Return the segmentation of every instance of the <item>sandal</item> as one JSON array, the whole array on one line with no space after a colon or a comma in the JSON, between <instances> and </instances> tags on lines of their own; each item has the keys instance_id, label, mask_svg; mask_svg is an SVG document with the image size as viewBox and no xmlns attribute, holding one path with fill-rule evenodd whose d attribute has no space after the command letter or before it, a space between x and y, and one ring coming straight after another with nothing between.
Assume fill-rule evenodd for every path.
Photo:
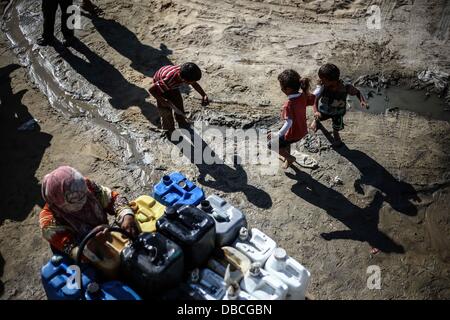
<instances>
[{"instance_id":1,"label":"sandal","mask_svg":"<svg viewBox=\"0 0 450 320\"><path fill-rule=\"evenodd\" d=\"M318 167L318 161L311 156L300 152L298 151L294 151L293 154L293 156L297 158L296 163L301 166L307 168L314 168Z\"/></svg>"}]
</instances>

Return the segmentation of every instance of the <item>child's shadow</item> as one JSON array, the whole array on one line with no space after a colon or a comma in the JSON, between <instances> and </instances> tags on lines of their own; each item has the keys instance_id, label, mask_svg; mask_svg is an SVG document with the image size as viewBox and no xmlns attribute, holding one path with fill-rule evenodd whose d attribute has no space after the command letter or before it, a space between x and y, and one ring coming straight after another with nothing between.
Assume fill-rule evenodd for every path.
<instances>
[{"instance_id":1,"label":"child's shadow","mask_svg":"<svg viewBox=\"0 0 450 320\"><path fill-rule=\"evenodd\" d=\"M55 49L66 62L78 73L97 88L102 91L110 97L109 101L112 106L117 109L126 109L132 106L138 106L144 115L154 126L159 127L159 115L155 106L145 100L150 96L146 90L127 81L120 72L115 67L88 48L86 45L77 39L74 39L72 47L77 51L84 56L85 59L74 54L68 49L59 44L55 44Z\"/></svg>"},{"instance_id":2,"label":"child's shadow","mask_svg":"<svg viewBox=\"0 0 450 320\"><path fill-rule=\"evenodd\" d=\"M308 174L293 166L295 174L289 173L285 174L290 178L298 181L292 188L293 193L315 206L322 208L331 216L346 225L350 230L335 231L321 235L327 240L336 239L348 239L367 242L373 247L387 253L404 253L404 248L400 245L396 243L378 229L379 217L379 211L383 202L383 198L381 194L377 192L371 203L366 208L362 209L350 202L345 196L315 180Z\"/></svg>"},{"instance_id":3,"label":"child's shadow","mask_svg":"<svg viewBox=\"0 0 450 320\"><path fill-rule=\"evenodd\" d=\"M246 172L243 168L237 156L234 159L234 168L225 164L198 134L192 127L190 130L180 130L178 134L171 139L172 143L177 146L184 155L190 162L198 167L199 171L199 175L198 182L203 185L208 187L228 193L243 192L249 202L260 208L267 209L272 206L272 201L270 195L263 190L248 184L248 177ZM194 157L195 153L200 154L201 151L201 155L209 154L214 159L209 159L211 164L204 163L202 156ZM205 178L209 175L214 180L208 180ZM201 144L201 148L195 149Z\"/></svg>"},{"instance_id":4,"label":"child's shadow","mask_svg":"<svg viewBox=\"0 0 450 320\"><path fill-rule=\"evenodd\" d=\"M405 182L399 181L392 176L385 168L372 158L363 152L358 150L350 150L344 143L339 147L335 148L335 151L352 163L361 173L361 178L355 181L354 186L356 192L360 194L364 194L363 185L370 185L379 190L383 195L383 200L390 204L393 209L403 214L410 216L416 216L418 211L416 206L412 202L413 200L419 202L421 201L416 192L413 186ZM329 141L333 139L328 130L321 126L321 130Z\"/></svg>"}]
</instances>

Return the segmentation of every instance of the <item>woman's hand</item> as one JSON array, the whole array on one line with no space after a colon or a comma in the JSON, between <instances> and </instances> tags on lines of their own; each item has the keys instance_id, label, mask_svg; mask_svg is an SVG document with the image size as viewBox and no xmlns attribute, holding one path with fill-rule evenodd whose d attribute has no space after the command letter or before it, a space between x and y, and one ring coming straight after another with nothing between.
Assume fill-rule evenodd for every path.
<instances>
[{"instance_id":1,"label":"woman's hand","mask_svg":"<svg viewBox=\"0 0 450 320\"><path fill-rule=\"evenodd\" d=\"M137 236L139 233L138 227L135 219L133 215L126 215L123 219L123 221L121 225L121 228L129 233L133 238L137 237Z\"/></svg>"}]
</instances>

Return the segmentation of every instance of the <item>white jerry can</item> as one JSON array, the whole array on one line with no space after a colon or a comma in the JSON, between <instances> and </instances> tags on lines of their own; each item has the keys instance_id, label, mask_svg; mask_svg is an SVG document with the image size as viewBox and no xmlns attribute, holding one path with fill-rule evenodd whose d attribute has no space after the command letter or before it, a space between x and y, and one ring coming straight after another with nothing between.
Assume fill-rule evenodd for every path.
<instances>
[{"instance_id":1,"label":"white jerry can","mask_svg":"<svg viewBox=\"0 0 450 320\"><path fill-rule=\"evenodd\" d=\"M248 225L244 214L225 200L216 195L211 195L206 200L202 201L198 207L213 217L215 221L216 229L216 246L219 247L230 245L235 241L239 233L240 228Z\"/></svg>"},{"instance_id":2,"label":"white jerry can","mask_svg":"<svg viewBox=\"0 0 450 320\"><path fill-rule=\"evenodd\" d=\"M304 300L310 282L311 274L306 268L294 259L288 256L285 250L281 248L276 248L268 259L265 265L265 269L271 274L274 275L284 282L289 288L287 296L287 300Z\"/></svg>"},{"instance_id":3,"label":"white jerry can","mask_svg":"<svg viewBox=\"0 0 450 320\"><path fill-rule=\"evenodd\" d=\"M252 262L258 262L261 266L265 266L264 265L271 254L276 247L275 241L258 229L252 228L250 232L247 228L244 227L240 229L239 236L233 246L240 251L249 257Z\"/></svg>"},{"instance_id":4,"label":"white jerry can","mask_svg":"<svg viewBox=\"0 0 450 320\"><path fill-rule=\"evenodd\" d=\"M225 295L226 291L226 285L223 278L212 271L208 269L194 269L191 274L190 280L188 285L190 290L194 292L204 300L222 300ZM191 296L195 296L193 293Z\"/></svg>"},{"instance_id":5,"label":"white jerry can","mask_svg":"<svg viewBox=\"0 0 450 320\"><path fill-rule=\"evenodd\" d=\"M241 281L240 285L242 290L248 293L253 297L258 300L282 300L286 297L288 290L288 286L277 277L262 269L259 263L253 263L250 269Z\"/></svg>"}]
</instances>

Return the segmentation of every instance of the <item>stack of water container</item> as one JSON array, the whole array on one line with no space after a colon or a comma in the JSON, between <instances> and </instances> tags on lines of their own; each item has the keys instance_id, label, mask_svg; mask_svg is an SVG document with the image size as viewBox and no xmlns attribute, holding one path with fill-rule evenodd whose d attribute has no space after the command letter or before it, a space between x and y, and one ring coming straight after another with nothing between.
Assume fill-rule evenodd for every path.
<instances>
[{"instance_id":1,"label":"stack of water container","mask_svg":"<svg viewBox=\"0 0 450 320\"><path fill-rule=\"evenodd\" d=\"M109 267L107 274L99 263L92 263L96 268L86 265L82 265L81 290L70 289L67 280L72 275L68 270L69 260L56 256L42 269L42 280L49 299L137 299L144 298L216 300L259 300L304 299L310 280L310 272L302 265L287 255L285 250L277 246L276 242L257 228L248 229L245 215L225 200L215 195L205 196L203 190L180 173L175 172L165 176L154 188L152 196L144 195L131 202L141 233L135 240L126 242L112 239L104 245L112 247L111 243L116 243L114 247L120 260L119 270L115 273ZM94 273L98 271L103 271L99 278ZM105 279L99 285L97 279ZM124 243L121 247L117 243Z\"/></svg>"}]
</instances>

